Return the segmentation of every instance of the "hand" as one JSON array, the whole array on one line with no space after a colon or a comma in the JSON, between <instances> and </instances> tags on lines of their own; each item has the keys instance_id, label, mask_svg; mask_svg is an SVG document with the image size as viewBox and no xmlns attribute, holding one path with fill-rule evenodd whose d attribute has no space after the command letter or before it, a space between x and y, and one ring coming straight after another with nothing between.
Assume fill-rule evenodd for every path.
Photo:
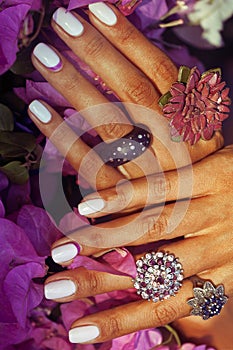
<instances>
[{"instance_id":1,"label":"hand","mask_svg":"<svg viewBox=\"0 0 233 350\"><path fill-rule=\"evenodd\" d=\"M167 56L142 36L125 17L116 10L113 6L109 4L108 13L118 21L113 25L105 24L89 11L89 16L92 26L80 16L74 13L71 23L77 31L75 35L70 35L59 25L53 19L52 24L54 30L59 36L73 51L77 55L95 71L118 97L122 101L131 103L126 105L133 122L146 124L154 135L152 144L149 150L135 160L115 169L106 166L97 155L90 152L90 148L73 133L66 124L62 124L62 118L50 107L43 102L44 106L48 109L49 120L36 117L35 110L29 111L30 116L39 128L56 146L65 155L72 166L83 175L92 186L101 189L113 186L120 180L126 177L130 179L154 173L163 170L168 170L183 166L201 159L223 146L223 139L221 133L217 132L209 142L201 140L193 146L183 143L173 143L168 136L167 120L161 116L161 110L157 103L160 95L168 91L171 85L177 78L177 69ZM60 70L49 69L48 49L40 46L34 52L32 59L33 63L48 82L52 85L78 110L84 112L84 117L97 131L103 140L109 142L113 139L120 138L132 130L132 125L124 113L113 104L105 105L108 101L102 94L77 71L67 59L55 50L55 61L60 60ZM64 14L64 13L56 17L61 19ZM178 163L175 164L174 158L178 158ZM74 19L80 20L74 25Z\"/></svg>"},{"instance_id":2,"label":"hand","mask_svg":"<svg viewBox=\"0 0 233 350\"><path fill-rule=\"evenodd\" d=\"M139 245L149 242L174 239L174 241L160 244L159 250L168 251L178 257L183 266L184 272L184 280L183 285L176 296L162 302L154 303L141 300L109 310L86 316L74 322L72 328L77 336L84 330L77 327L92 325L97 327L99 336L89 339L89 343L102 342L137 330L160 326L189 315L191 309L185 301L193 297L192 284L189 278L195 276L212 281L216 285L223 284L225 288L225 294L231 298L233 294L232 274L233 266L233 259L232 238L233 226L231 218L232 206L232 196L231 191L233 184L233 144L221 150L198 163L193 165L193 189L192 198L184 217L178 226L171 232L167 232L168 220L172 218L173 204L168 203L175 198L176 194L167 193L168 204L165 205L160 217L156 217L157 208L155 207L144 211L145 215L141 225L137 226L131 216L114 220L110 222L94 226L99 247L105 247L110 228L115 227L115 233L109 235L115 243L125 227L124 220L129 222L128 232L132 233L136 230L141 230L142 234L140 238L134 241L129 241L129 245ZM82 268L61 272L48 278L45 287L48 292L50 282L69 280L73 281L75 288L70 295L63 297L67 290L60 289L55 300L65 302L80 298L116 290L132 288L132 282L131 277L114 275L104 272L90 271ZM67 253L66 246L74 240L79 242L89 235L91 227L77 231L69 237L57 241L52 248L53 259L63 265L71 262L62 261L62 251ZM172 189L177 187L175 171L166 173L166 182L170 182L166 188ZM100 248L82 245L80 255L88 255L100 252ZM186 194L185 189L181 197L185 202ZM133 188L136 193L140 188L136 184ZM56 254L56 248L59 248L59 260ZM180 170L185 178L186 169ZM227 305L219 317L224 315ZM141 256L134 256L137 260ZM147 229L143 232L145 224ZM57 288L55 283L53 290ZM121 224L121 228L116 224Z\"/></svg>"}]
</instances>

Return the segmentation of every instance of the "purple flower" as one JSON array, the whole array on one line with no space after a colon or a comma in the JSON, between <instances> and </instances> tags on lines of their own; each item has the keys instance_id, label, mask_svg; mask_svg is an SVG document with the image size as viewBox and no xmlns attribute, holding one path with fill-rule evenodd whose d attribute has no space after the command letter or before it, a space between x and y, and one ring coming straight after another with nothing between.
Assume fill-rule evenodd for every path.
<instances>
[{"instance_id":1,"label":"purple flower","mask_svg":"<svg viewBox=\"0 0 233 350\"><path fill-rule=\"evenodd\" d=\"M35 249L38 255L44 257L49 255L51 246L54 241L61 238L61 234L53 223L44 209L36 207L32 205L24 205L20 210L18 214L17 221L18 226L22 228Z\"/></svg>"},{"instance_id":2,"label":"purple flower","mask_svg":"<svg viewBox=\"0 0 233 350\"><path fill-rule=\"evenodd\" d=\"M24 340L30 328L29 316L32 309L39 305L43 298L43 286L34 282L34 278L39 278L45 275L45 269L44 258L39 257L31 243L23 230L11 221L4 219L0 219L0 262L1 268L0 291L0 337L3 345L14 344Z\"/></svg>"},{"instance_id":3,"label":"purple flower","mask_svg":"<svg viewBox=\"0 0 233 350\"><path fill-rule=\"evenodd\" d=\"M38 9L40 6L40 1L31 0L27 1L12 0L1 3L0 20L0 74L2 74L8 70L16 60L16 54L19 50L18 45L18 37L24 21L30 9Z\"/></svg>"}]
</instances>

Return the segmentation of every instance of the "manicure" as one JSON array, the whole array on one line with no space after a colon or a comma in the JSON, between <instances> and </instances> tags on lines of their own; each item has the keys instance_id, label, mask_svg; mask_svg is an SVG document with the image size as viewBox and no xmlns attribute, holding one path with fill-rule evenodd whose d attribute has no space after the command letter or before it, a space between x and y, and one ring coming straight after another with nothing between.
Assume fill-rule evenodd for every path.
<instances>
[{"instance_id":1,"label":"manicure","mask_svg":"<svg viewBox=\"0 0 233 350\"><path fill-rule=\"evenodd\" d=\"M92 214L100 211L104 208L105 204L105 202L103 199L99 198L97 199L91 199L81 203L78 205L78 209L80 214L85 216L86 215Z\"/></svg>"},{"instance_id":2,"label":"manicure","mask_svg":"<svg viewBox=\"0 0 233 350\"><path fill-rule=\"evenodd\" d=\"M100 21L109 26L112 26L116 24L117 22L117 17L111 8L108 6L103 2L99 2L97 3L89 4L89 9Z\"/></svg>"},{"instance_id":3,"label":"manicure","mask_svg":"<svg viewBox=\"0 0 233 350\"><path fill-rule=\"evenodd\" d=\"M82 343L90 341L96 338L100 335L100 332L97 326L90 325L92 326L83 326L74 328L69 331L69 341L72 343Z\"/></svg>"},{"instance_id":4,"label":"manicure","mask_svg":"<svg viewBox=\"0 0 233 350\"><path fill-rule=\"evenodd\" d=\"M81 248L78 244L69 243L69 244L62 245L52 249L52 258L54 261L55 262L59 264L70 260L77 256L80 252Z\"/></svg>"},{"instance_id":5,"label":"manicure","mask_svg":"<svg viewBox=\"0 0 233 350\"><path fill-rule=\"evenodd\" d=\"M38 60L46 67L53 71L57 71L61 69L62 67L62 62L60 58L54 50L49 46L43 43L40 43L34 48L33 53Z\"/></svg>"},{"instance_id":6,"label":"manicure","mask_svg":"<svg viewBox=\"0 0 233 350\"><path fill-rule=\"evenodd\" d=\"M45 285L44 290L45 297L50 300L62 298L73 295L76 291L76 286L74 282L70 280L57 280L59 281L51 282Z\"/></svg>"},{"instance_id":7,"label":"manicure","mask_svg":"<svg viewBox=\"0 0 233 350\"><path fill-rule=\"evenodd\" d=\"M37 119L41 122L46 124L47 123L51 121L52 117L51 113L50 112L40 101L36 100L35 100L31 102L29 106L29 109Z\"/></svg>"},{"instance_id":8,"label":"manicure","mask_svg":"<svg viewBox=\"0 0 233 350\"><path fill-rule=\"evenodd\" d=\"M63 8L59 8L54 12L53 16L53 20L68 34L75 37L78 36L80 36L83 32L84 28L82 24L77 18L76 16L75 16L70 12Z\"/></svg>"}]
</instances>

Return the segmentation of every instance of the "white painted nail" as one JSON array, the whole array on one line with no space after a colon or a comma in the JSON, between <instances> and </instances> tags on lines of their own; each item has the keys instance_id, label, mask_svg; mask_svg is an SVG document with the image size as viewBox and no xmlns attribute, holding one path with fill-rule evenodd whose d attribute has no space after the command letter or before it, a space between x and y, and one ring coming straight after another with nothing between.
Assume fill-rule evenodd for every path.
<instances>
[{"instance_id":1,"label":"white painted nail","mask_svg":"<svg viewBox=\"0 0 233 350\"><path fill-rule=\"evenodd\" d=\"M72 36L80 36L83 32L84 28L81 22L70 12L63 8L59 8L54 12L53 16L53 20L68 34Z\"/></svg>"},{"instance_id":2,"label":"white painted nail","mask_svg":"<svg viewBox=\"0 0 233 350\"><path fill-rule=\"evenodd\" d=\"M95 3L89 4L89 9L100 21L109 26L112 26L116 24L117 22L117 17L111 8L108 6L103 2L97 2L99 3Z\"/></svg>"},{"instance_id":3,"label":"white painted nail","mask_svg":"<svg viewBox=\"0 0 233 350\"><path fill-rule=\"evenodd\" d=\"M89 326L82 326L74 328L69 331L69 339L71 343L82 343L90 341L98 337L100 333L98 327L96 326L91 325Z\"/></svg>"},{"instance_id":4,"label":"white painted nail","mask_svg":"<svg viewBox=\"0 0 233 350\"><path fill-rule=\"evenodd\" d=\"M99 198L95 199L91 199L81 203L78 205L78 209L80 214L85 216L86 215L95 213L100 211L104 208L105 204L105 202L103 199Z\"/></svg>"},{"instance_id":5,"label":"white painted nail","mask_svg":"<svg viewBox=\"0 0 233 350\"><path fill-rule=\"evenodd\" d=\"M52 117L51 113L50 112L40 101L36 100L35 100L31 102L29 106L29 109L38 120L43 123L47 123L51 121Z\"/></svg>"},{"instance_id":6,"label":"white painted nail","mask_svg":"<svg viewBox=\"0 0 233 350\"><path fill-rule=\"evenodd\" d=\"M40 43L34 48L33 53L38 60L45 66L51 70L56 71L60 70L62 67L62 63L59 56L57 54L51 47L43 43Z\"/></svg>"},{"instance_id":7,"label":"white painted nail","mask_svg":"<svg viewBox=\"0 0 233 350\"><path fill-rule=\"evenodd\" d=\"M45 285L44 290L45 297L50 300L57 299L73 295L76 291L76 286L74 282L70 280L60 280L52 282L51 282Z\"/></svg>"},{"instance_id":8,"label":"white painted nail","mask_svg":"<svg viewBox=\"0 0 233 350\"><path fill-rule=\"evenodd\" d=\"M77 245L71 243L60 246L56 247L57 248L52 249L52 258L54 261L55 262L59 264L60 263L68 261L72 259L78 255L80 251L79 245L75 246Z\"/></svg>"}]
</instances>

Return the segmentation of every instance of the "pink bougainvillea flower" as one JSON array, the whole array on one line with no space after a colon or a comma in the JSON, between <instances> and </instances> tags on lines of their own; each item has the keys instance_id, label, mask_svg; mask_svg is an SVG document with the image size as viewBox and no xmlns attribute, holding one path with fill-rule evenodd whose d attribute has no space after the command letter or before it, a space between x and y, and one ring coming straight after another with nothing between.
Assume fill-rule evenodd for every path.
<instances>
[{"instance_id":1,"label":"pink bougainvillea flower","mask_svg":"<svg viewBox=\"0 0 233 350\"><path fill-rule=\"evenodd\" d=\"M222 123L229 115L230 110L229 106L231 102L229 96L229 89L224 81L221 81L221 73L220 69L209 70L201 75L197 67L191 69L181 65L178 76L178 81L172 84L170 91L160 98L160 104L163 108L164 116L170 121L171 131L171 136L174 141L187 141L192 145L196 143L201 137L204 141L211 139L215 131L221 130Z\"/></svg>"}]
</instances>

